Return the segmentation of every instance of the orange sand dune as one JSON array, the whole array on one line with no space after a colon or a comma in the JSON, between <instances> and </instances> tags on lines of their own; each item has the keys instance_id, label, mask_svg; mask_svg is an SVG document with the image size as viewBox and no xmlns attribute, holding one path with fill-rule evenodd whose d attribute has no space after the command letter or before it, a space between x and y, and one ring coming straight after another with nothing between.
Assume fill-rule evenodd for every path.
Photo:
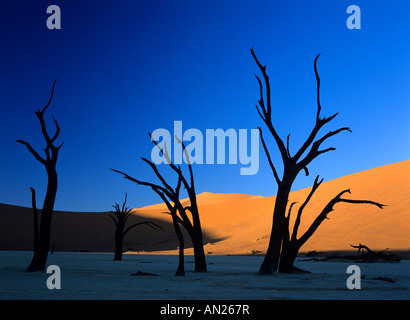
<instances>
[{"instance_id":1,"label":"orange sand dune","mask_svg":"<svg viewBox=\"0 0 410 320\"><path fill-rule=\"evenodd\" d=\"M316 232L300 250L305 251L322 251L345 250L351 249L350 244L365 244L373 249L410 250L410 161L405 161L357 173L327 182L323 182L305 209L299 229L299 236L305 231L327 203L342 190L351 189L351 194L346 194L345 198L376 201L388 205L382 210L373 205L340 203L335 206L335 211L328 215L329 219L324 221ZM203 230L217 238L223 238L224 240L206 244L205 250L210 254L245 254L263 252L267 249L271 226L273 208L275 197L260 197L236 194L219 194L206 193L198 195L201 222ZM156 205L135 210L138 215L149 217L156 217L160 216ZM311 188L300 190L291 193L290 202L296 201L300 204L304 201ZM297 214L298 204L293 209L293 218Z\"/></svg>"},{"instance_id":2,"label":"orange sand dune","mask_svg":"<svg viewBox=\"0 0 410 320\"><path fill-rule=\"evenodd\" d=\"M350 244L362 243L375 250L389 249L409 251L410 245L410 160L357 173L323 183L316 192L304 212L299 230L299 236L304 232L328 202L342 190L350 189L352 194L346 194L346 198L365 200L372 200L388 205L382 210L372 205L339 203L307 243L302 247L302 251L330 251L351 249ZM208 254L243 254L264 253L267 248L272 220L272 215L275 197L265 197L240 194L215 194L207 192L197 196L204 236L205 250ZM64 212L56 211L53 219L52 238L57 251L98 251L113 252L114 225L106 212ZM170 216L162 213L167 209L162 203L151 206L135 209L129 223L147 220L154 221L163 227L165 231L152 230L144 225L127 234L124 243L124 249L156 253L177 253L178 242L173 230ZM0 204L0 250L32 250L32 209ZM290 202L296 201L301 204L311 189L308 188L291 193ZM292 216L294 219L299 205L295 205ZM192 253L192 249L187 249L186 254ZM190 244L187 236L186 246Z\"/></svg>"}]
</instances>

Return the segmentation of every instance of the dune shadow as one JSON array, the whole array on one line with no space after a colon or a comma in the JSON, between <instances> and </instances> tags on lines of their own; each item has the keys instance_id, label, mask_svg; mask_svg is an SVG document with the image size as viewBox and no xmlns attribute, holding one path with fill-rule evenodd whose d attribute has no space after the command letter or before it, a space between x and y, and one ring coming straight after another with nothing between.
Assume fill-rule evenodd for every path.
<instances>
[{"instance_id":1,"label":"dune shadow","mask_svg":"<svg viewBox=\"0 0 410 320\"><path fill-rule=\"evenodd\" d=\"M115 246L114 237L115 227L107 212L75 212L55 211L53 215L51 239L51 244L55 251L74 252L114 252ZM33 250L32 208L4 204L0 204L0 224L1 228L0 241L0 250ZM124 251L160 251L177 249L179 243L175 234L171 218L167 220L151 218L149 220L161 226L164 230L155 230L144 225L138 226L125 235L123 247ZM219 242L224 238L214 236L211 232L203 231L203 244ZM130 225L147 220L147 218L133 214L126 223ZM183 230L186 241L186 248L193 248L187 233Z\"/></svg>"}]
</instances>

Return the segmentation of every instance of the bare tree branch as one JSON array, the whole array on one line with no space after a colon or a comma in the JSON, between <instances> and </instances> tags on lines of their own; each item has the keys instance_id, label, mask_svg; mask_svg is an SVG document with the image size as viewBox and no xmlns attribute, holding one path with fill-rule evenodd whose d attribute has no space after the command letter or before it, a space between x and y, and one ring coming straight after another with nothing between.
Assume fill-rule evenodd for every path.
<instances>
[{"instance_id":1,"label":"bare tree branch","mask_svg":"<svg viewBox=\"0 0 410 320\"><path fill-rule=\"evenodd\" d=\"M153 229L155 229L157 228L163 231L166 231L163 228L156 224L157 223L146 221L148 222L142 222L136 223L130 226L125 230L123 234L124 236L133 228L140 225L144 224L148 226Z\"/></svg>"},{"instance_id":2,"label":"bare tree branch","mask_svg":"<svg viewBox=\"0 0 410 320\"><path fill-rule=\"evenodd\" d=\"M317 68L317 61L320 55L319 53L314 60L314 68L317 85L317 110L316 121L319 121L320 117L321 106L320 99L320 79Z\"/></svg>"},{"instance_id":3,"label":"bare tree branch","mask_svg":"<svg viewBox=\"0 0 410 320\"><path fill-rule=\"evenodd\" d=\"M54 136L50 139L50 143L52 144L57 138L58 137L60 132L60 128L57 121L55 119L53 115L52 118L56 126L56 131Z\"/></svg>"},{"instance_id":4,"label":"bare tree branch","mask_svg":"<svg viewBox=\"0 0 410 320\"><path fill-rule=\"evenodd\" d=\"M114 215L113 217L110 213L108 216L113 220L116 226L117 226L118 222L117 221L114 217Z\"/></svg>"},{"instance_id":5,"label":"bare tree branch","mask_svg":"<svg viewBox=\"0 0 410 320\"><path fill-rule=\"evenodd\" d=\"M57 79L55 79L53 84L50 98L47 104L42 110L38 109L35 113L39 120L41 125L42 132L47 144L51 148L55 147L52 145L53 141L57 138L58 135L60 130L59 129L58 123L56 122L54 118L53 118L57 128L56 133L53 138L54 140L51 139L50 138L48 133L46 127L44 119L44 113L49 106L51 102L53 97L55 84Z\"/></svg>"},{"instance_id":6,"label":"bare tree branch","mask_svg":"<svg viewBox=\"0 0 410 320\"><path fill-rule=\"evenodd\" d=\"M323 181L323 179L322 178L319 182L319 174L315 179L314 183L310 192L307 197L303 203L300 207L298 211L297 217L294 224L291 240L296 242L297 238L297 234L301 219L302 214L304 209L312 197L315 192Z\"/></svg>"},{"instance_id":7,"label":"bare tree branch","mask_svg":"<svg viewBox=\"0 0 410 320\"><path fill-rule=\"evenodd\" d=\"M298 203L296 202L291 203L291 204L289 208L287 217L285 217L284 229L283 240L284 245L285 245L289 244L290 240L289 229L289 225L291 213L293 206Z\"/></svg>"},{"instance_id":8,"label":"bare tree branch","mask_svg":"<svg viewBox=\"0 0 410 320\"><path fill-rule=\"evenodd\" d=\"M258 109L259 114L264 121L266 120L267 112L265 108L263 96L263 86L261 81L259 77L255 74L254 74L256 79L257 79L259 85L260 91L260 98L258 101L258 103L262 110L264 116L261 115L258 107L256 105L257 111Z\"/></svg>"},{"instance_id":9,"label":"bare tree branch","mask_svg":"<svg viewBox=\"0 0 410 320\"><path fill-rule=\"evenodd\" d=\"M303 168L305 167L319 155L327 152L337 150L333 147L330 147L326 149L322 150L319 150L320 145L327 139L343 131L347 131L351 132L351 129L348 127L338 128L337 130L328 132L327 134L313 143L311 148L307 155L297 164L299 168ZM295 158L297 158L297 155L295 155Z\"/></svg>"},{"instance_id":10,"label":"bare tree branch","mask_svg":"<svg viewBox=\"0 0 410 320\"><path fill-rule=\"evenodd\" d=\"M388 205L381 204L377 202L368 200L359 200L347 199L339 198L339 202L343 202L355 204L369 204L374 205L382 209Z\"/></svg>"},{"instance_id":11,"label":"bare tree branch","mask_svg":"<svg viewBox=\"0 0 410 320\"><path fill-rule=\"evenodd\" d=\"M309 176L309 171L307 167L305 167L307 166L303 167L304 172L305 170L305 175L308 176Z\"/></svg>"},{"instance_id":12,"label":"bare tree branch","mask_svg":"<svg viewBox=\"0 0 410 320\"><path fill-rule=\"evenodd\" d=\"M331 200L329 202L322 211L319 215L314 221L309 228L298 241L301 247L313 234L324 220L327 218L327 214L334 210L333 208L337 203L342 202L358 204L369 204L374 205L382 209L385 205L377 202L366 200L360 200L344 199L340 197L346 193L350 193L350 189L346 189L341 192Z\"/></svg>"},{"instance_id":13,"label":"bare tree branch","mask_svg":"<svg viewBox=\"0 0 410 320\"><path fill-rule=\"evenodd\" d=\"M287 137L286 149L287 153L289 159L292 158L290 154L289 143L290 133Z\"/></svg>"},{"instance_id":14,"label":"bare tree branch","mask_svg":"<svg viewBox=\"0 0 410 320\"><path fill-rule=\"evenodd\" d=\"M265 81L266 101L266 106L264 105L263 94L262 95L259 101L258 101L262 109L264 116L262 118L270 131L278 147L282 157L283 161L286 162L288 158L285 146L282 140L277 133L272 123L271 112L271 94L269 78L266 72L266 66L262 66L255 54L253 48L250 50L253 57L263 75ZM259 78L256 77L258 81L261 93L262 88L262 84Z\"/></svg>"},{"instance_id":15,"label":"bare tree branch","mask_svg":"<svg viewBox=\"0 0 410 320\"><path fill-rule=\"evenodd\" d=\"M320 144L321 144L327 139L343 131L347 131L352 132L350 128L348 127L344 127L337 129L338 130L328 132L328 133L314 143L314 145L320 146Z\"/></svg>"},{"instance_id":16,"label":"bare tree branch","mask_svg":"<svg viewBox=\"0 0 410 320\"><path fill-rule=\"evenodd\" d=\"M38 161L44 165L46 164L46 160L41 157L32 147L28 142L21 140L17 140L16 142L20 143L26 146L27 148L30 152Z\"/></svg>"},{"instance_id":17,"label":"bare tree branch","mask_svg":"<svg viewBox=\"0 0 410 320\"><path fill-rule=\"evenodd\" d=\"M190 175L190 187L186 182L182 175L182 182L188 191L189 194L189 192L193 193L193 196L195 196L194 179L193 171L189 156L184 143L176 136L175 137L177 141L177 142L181 144L183 149L184 154L186 158L189 171ZM179 172L181 172L180 168L178 168L179 170Z\"/></svg>"},{"instance_id":18,"label":"bare tree branch","mask_svg":"<svg viewBox=\"0 0 410 320\"><path fill-rule=\"evenodd\" d=\"M164 154L165 159L167 160L168 164L172 164L172 162L169 156L169 154L166 145L165 140L164 143L164 148L161 148L157 142L152 137L151 133L148 133L149 136L151 141L153 142L155 146L157 146L160 151L163 156Z\"/></svg>"},{"instance_id":19,"label":"bare tree branch","mask_svg":"<svg viewBox=\"0 0 410 320\"><path fill-rule=\"evenodd\" d=\"M126 209L128 208L125 207L127 200L127 193L125 193L125 198L122 206L122 210L123 212L128 211Z\"/></svg>"},{"instance_id":20,"label":"bare tree branch","mask_svg":"<svg viewBox=\"0 0 410 320\"><path fill-rule=\"evenodd\" d=\"M320 96L320 79L319 74L317 68L317 62L320 55L319 53L314 60L314 68L317 86L317 111L315 124L310 134L307 139L302 146L294 156L295 161L298 161L303 154L313 142L320 129L326 124L335 118L339 114L337 113L328 118L324 117L320 118L321 107Z\"/></svg>"},{"instance_id":21,"label":"bare tree branch","mask_svg":"<svg viewBox=\"0 0 410 320\"><path fill-rule=\"evenodd\" d=\"M259 61L252 47L250 50L253 57L258 66L262 73L265 81L267 99L267 103L266 110L264 106L263 108L265 116L266 117L270 118L271 116L271 103L270 98L271 94L269 78L266 72L266 65L262 65ZM262 84L259 78L257 77L256 77L260 85L261 90L260 90L262 93ZM260 100L263 104L263 94L261 94L261 100Z\"/></svg>"},{"instance_id":22,"label":"bare tree branch","mask_svg":"<svg viewBox=\"0 0 410 320\"><path fill-rule=\"evenodd\" d=\"M160 147L158 143L154 140L153 139L151 134L149 133L150 138L153 143L159 148L162 154L163 154L171 168L178 174L182 173L181 172L181 169L174 164L171 160L167 151L165 141L164 144L164 149ZM180 177L182 178L182 182L187 190L191 189L187 181L183 175ZM190 174L192 171L192 169L190 169ZM185 151L185 147L183 145L183 147ZM189 159L188 156L187 159Z\"/></svg>"},{"instance_id":23,"label":"bare tree branch","mask_svg":"<svg viewBox=\"0 0 410 320\"><path fill-rule=\"evenodd\" d=\"M159 172L155 164L143 157L141 159L148 164L149 164L152 169L156 175L160 180L164 187L170 191L170 193L174 193L174 191Z\"/></svg>"},{"instance_id":24,"label":"bare tree branch","mask_svg":"<svg viewBox=\"0 0 410 320\"><path fill-rule=\"evenodd\" d=\"M60 128L57 122L53 116L53 120L56 126L56 132L51 140L47 132L46 125L44 119L44 112L49 106L51 102L53 97L55 84L57 79L55 79L53 84L51 93L50 98L48 102L44 108L40 112L40 110L34 111L41 125L41 129L44 137L46 141L46 147L44 150L46 154L46 159L42 158L31 146L28 142L21 140L17 140L18 143L24 144L37 160L44 165L51 162L55 163L57 159L58 152L64 143L65 142L61 143L58 147L54 147L53 143L58 137L60 132ZM49 154L51 149L51 155Z\"/></svg>"},{"instance_id":25,"label":"bare tree branch","mask_svg":"<svg viewBox=\"0 0 410 320\"><path fill-rule=\"evenodd\" d=\"M54 94L54 90L57 79L55 79L53 83L52 88L51 94L48 102L44 108L42 109L41 113L44 113L45 111L49 106L52 100Z\"/></svg>"},{"instance_id":26,"label":"bare tree branch","mask_svg":"<svg viewBox=\"0 0 410 320\"><path fill-rule=\"evenodd\" d=\"M291 211L294 205L298 203L296 202L292 202L290 206L288 211L288 215L286 219L290 220L288 219L290 219Z\"/></svg>"},{"instance_id":27,"label":"bare tree branch","mask_svg":"<svg viewBox=\"0 0 410 320\"><path fill-rule=\"evenodd\" d=\"M186 180L182 174L181 170L179 170L181 177L182 182L187 190L189 196L190 202L189 211L191 212L193 229L195 230L195 236L200 238L202 243L202 231L197 202L194 181L194 177L193 172L192 165L190 161L188 152L182 140L181 140L176 136L177 142L181 144L183 148L184 154L186 158L190 175L190 185L187 184ZM184 209L179 201L178 203L178 209L181 213L182 210L185 214L185 207ZM203 251L203 245L201 245L202 249Z\"/></svg>"},{"instance_id":28,"label":"bare tree branch","mask_svg":"<svg viewBox=\"0 0 410 320\"><path fill-rule=\"evenodd\" d=\"M270 166L276 181L279 186L281 183L281 181L278 175L275 167L271 159L270 154L268 150L265 142L263 136L261 127L258 127L258 129L260 133L261 141Z\"/></svg>"},{"instance_id":29,"label":"bare tree branch","mask_svg":"<svg viewBox=\"0 0 410 320\"><path fill-rule=\"evenodd\" d=\"M261 113L257 105L255 105L257 111L262 120L265 122L266 120L262 114Z\"/></svg>"},{"instance_id":30,"label":"bare tree branch","mask_svg":"<svg viewBox=\"0 0 410 320\"><path fill-rule=\"evenodd\" d=\"M140 185L143 185L158 189L165 193L168 196L172 197L172 193L171 195L168 189L167 191L167 188L151 183L143 181L138 180L121 171L114 169L110 168L110 170L118 173L122 174L124 178L131 181L136 183Z\"/></svg>"},{"instance_id":31,"label":"bare tree branch","mask_svg":"<svg viewBox=\"0 0 410 320\"><path fill-rule=\"evenodd\" d=\"M180 203L179 198L175 196L176 197L171 200L173 203L173 205L171 205L170 201L166 198L164 193L157 189L153 188L152 188L161 198L166 205L167 205L169 212L170 215L171 213L172 218L177 220L187 231L191 232L193 229L191 222L190 222L188 217L186 214L184 209ZM175 191L175 195L179 194L179 190L181 185L181 181L179 177L177 187ZM181 214L181 218L177 215L177 211Z\"/></svg>"}]
</instances>

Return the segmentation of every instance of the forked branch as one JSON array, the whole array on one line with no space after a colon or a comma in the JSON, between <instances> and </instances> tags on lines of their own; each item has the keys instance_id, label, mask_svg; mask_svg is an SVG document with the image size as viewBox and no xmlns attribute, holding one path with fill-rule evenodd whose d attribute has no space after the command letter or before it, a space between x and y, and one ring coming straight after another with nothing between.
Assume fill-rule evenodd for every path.
<instances>
[{"instance_id":1,"label":"forked branch","mask_svg":"<svg viewBox=\"0 0 410 320\"><path fill-rule=\"evenodd\" d=\"M187 181L183 175L181 169L174 164L171 160L169 156L165 142L164 143L164 147L162 148L158 143L158 142L153 139L151 134L149 132L149 136L154 145L158 147L162 155L164 155L165 158L172 169L179 175L181 175L182 182L187 190L191 189ZM191 180L192 178L192 170L190 166ZM189 159L187 155L186 156L189 163ZM183 145L184 150L185 152L185 148ZM189 164L188 164L189 166L191 165ZM179 140L177 137L176 138Z\"/></svg>"},{"instance_id":2,"label":"forked branch","mask_svg":"<svg viewBox=\"0 0 410 320\"><path fill-rule=\"evenodd\" d=\"M42 132L46 142L46 147L44 150L46 154L46 159L42 158L34 149L28 142L21 140L16 140L16 142L23 144L36 159L37 160L44 165L48 163L55 164L58 154L59 149L63 146L64 142L62 142L58 147L53 144L58 137L60 133L60 128L57 121L53 118L56 128L56 132L51 139L47 131L46 126L44 119L44 113L49 106L52 100L54 92L55 85L57 79L55 79L53 83L51 94L49 100L46 105L42 110L38 109L35 113L40 123ZM51 149L51 155L49 154Z\"/></svg>"},{"instance_id":3,"label":"forked branch","mask_svg":"<svg viewBox=\"0 0 410 320\"><path fill-rule=\"evenodd\" d=\"M331 147L323 150L319 150L320 145L327 139L337 134L342 131L347 131L351 132L350 128L344 127L339 129L335 131L331 131L320 139L315 142L314 141L318 133L322 127L334 119L339 113L336 113L329 117L320 117L321 108L320 95L320 79L317 67L317 62L320 55L319 53L314 60L314 68L317 86L317 108L316 119L315 124L311 132L306 140L298 151L293 158L297 162L307 150L311 146L312 146L306 157L299 162L298 167L300 169L304 168L315 158L319 155L336 149Z\"/></svg>"},{"instance_id":4,"label":"forked branch","mask_svg":"<svg viewBox=\"0 0 410 320\"><path fill-rule=\"evenodd\" d=\"M357 200L341 198L344 193L350 193L350 189L346 189L340 193L331 200L329 202L322 211L319 215L314 221L309 228L298 241L302 245L310 238L320 225L327 217L330 212L334 210L333 208L337 203L342 202L357 204L367 204L374 205L381 209L386 205L374 201L366 200Z\"/></svg>"},{"instance_id":5,"label":"forked branch","mask_svg":"<svg viewBox=\"0 0 410 320\"><path fill-rule=\"evenodd\" d=\"M265 85L266 99L266 106L263 97L263 88L261 80L255 75L259 85L260 93L260 98L258 102L261 109L262 113L260 111L258 107L257 108L259 114L264 122L267 126L271 133L278 147L282 157L282 158L285 163L289 159L286 148L283 141L279 136L274 127L272 123L272 115L271 96L271 92L269 78L266 72L266 65L262 65L259 61L252 47L250 51L264 78Z\"/></svg>"},{"instance_id":6,"label":"forked branch","mask_svg":"<svg viewBox=\"0 0 410 320\"><path fill-rule=\"evenodd\" d=\"M304 209L309 202L315 192L323 181L323 179L322 178L319 182L319 175L318 175L315 180L311 190L307 197L303 203L299 208L297 216L294 224L291 241L296 241L297 239L297 234L299 226L301 221L301 217Z\"/></svg>"},{"instance_id":7,"label":"forked branch","mask_svg":"<svg viewBox=\"0 0 410 320\"><path fill-rule=\"evenodd\" d=\"M50 146L51 149L53 143L57 138L59 134L60 130L60 128L57 122L53 116L53 120L56 126L56 132L53 137L54 138L50 138L48 133L46 127L44 119L44 113L49 106L52 100L54 94L54 90L56 82L56 78L53 83L52 89L49 101L46 105L42 110L38 109L35 113L38 118L40 122L43 135L47 143L47 146Z\"/></svg>"}]
</instances>

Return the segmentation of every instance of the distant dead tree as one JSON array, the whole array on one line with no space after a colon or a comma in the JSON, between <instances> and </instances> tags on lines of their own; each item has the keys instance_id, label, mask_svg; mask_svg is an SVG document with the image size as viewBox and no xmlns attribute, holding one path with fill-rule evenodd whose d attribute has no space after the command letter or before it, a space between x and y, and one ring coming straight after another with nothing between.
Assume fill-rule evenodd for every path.
<instances>
[{"instance_id":1,"label":"distant dead tree","mask_svg":"<svg viewBox=\"0 0 410 320\"><path fill-rule=\"evenodd\" d=\"M115 211L111 212L114 213L115 217L109 213L109 216L115 224L116 229L115 234L115 250L114 259L115 261L122 260L123 246L123 241L125 236L129 231L137 226L144 224L154 229L159 228L157 229L165 230L154 222L147 221L136 223L131 225L125 229L126 222L132 213L132 209L126 207L127 197L127 193L121 208L117 202L114 206Z\"/></svg>"},{"instance_id":2,"label":"distant dead tree","mask_svg":"<svg viewBox=\"0 0 410 320\"><path fill-rule=\"evenodd\" d=\"M44 149L46 157L44 158L39 155L28 142L21 140L16 141L26 146L29 151L35 158L39 162L44 165L47 173L48 181L46 194L41 215L40 227L38 232L38 228L36 220L35 197L34 189L32 189L33 209L35 218L34 226L35 230L34 235L35 239L34 244L34 254L31 262L26 271L41 271L45 269L50 243L51 223L58 183L57 177L56 166L59 151L63 144L63 143L56 147L54 144L60 133L60 128L57 121L53 118L56 128L56 132L52 137L48 134L44 118L44 114L51 102L53 97L56 80L54 80L50 98L46 105L42 110L38 109L35 113L40 123L42 133L46 142L46 148Z\"/></svg>"},{"instance_id":3,"label":"distant dead tree","mask_svg":"<svg viewBox=\"0 0 410 320\"><path fill-rule=\"evenodd\" d=\"M314 70L316 78L317 109L315 123L310 133L303 144L297 152L292 156L290 150L289 141L290 135L287 136L286 145L277 132L272 121L272 111L270 81L266 71L266 65L261 65L252 47L250 51L255 61L263 76L264 82L264 87L260 78L255 74L259 87L259 91L260 97L256 106L257 111L273 138L281 156L283 168L283 173L281 178L272 160L270 153L263 136L261 126L259 128L262 144L275 180L278 186L274 208L272 226L269 244L265 257L259 270L260 274L270 274L278 270L279 264L279 260L283 261L279 271L286 272L291 271L293 267L293 258L295 250L309 238L337 202L364 203L376 204L377 203L343 199L339 197L348 191L344 191L333 199L329 203L315 221L311 227L302 237L299 241L295 242L295 238L298 226L296 228L293 233L292 238L288 241L289 230L288 229L288 220L286 214L289 197L293 183L300 172L304 171L307 177L309 174L308 165L316 158L320 155L336 149L332 146L324 149L320 149L321 145L328 139L344 131L352 131L347 127L343 127L334 131L330 131L320 138L316 139L319 132L324 126L336 117L338 112L329 117L321 117L320 88L320 78L317 69L317 61L320 55L319 53L314 60ZM312 191L316 190L319 184L316 178ZM298 215L299 219L303 208ZM313 191L308 198L312 197Z\"/></svg>"},{"instance_id":4,"label":"distant dead tree","mask_svg":"<svg viewBox=\"0 0 410 320\"><path fill-rule=\"evenodd\" d=\"M206 272L207 270L205 255L203 245L203 239L194 183L194 176L188 153L182 141L176 137L177 141L182 145L187 162L190 176L189 181L184 176L180 167L177 167L171 160L164 142L164 148L160 147L157 142L153 140L151 135L149 135L153 143L158 147L172 169L178 176L178 185L175 190L169 185L159 171L156 165L146 158L142 158L152 169L161 182L162 186L155 184L138 180L123 172L113 169L109 169L121 174L127 179L141 185L149 186L157 193L166 204L173 219L175 231L180 242L180 257L183 256L183 239L180 231L179 224L183 226L187 232L192 242L194 252L195 268L195 272ZM179 196L179 189L182 183L188 194L190 202L189 206L183 206L180 201ZM188 210L192 217L192 223L187 214Z\"/></svg>"},{"instance_id":5,"label":"distant dead tree","mask_svg":"<svg viewBox=\"0 0 410 320\"><path fill-rule=\"evenodd\" d=\"M387 261L388 262L400 262L402 259L402 257L396 254L392 253L393 254L385 253L388 249L388 247L384 250L377 252L376 252L372 250L368 247L359 243L360 244L356 246L351 244L349 245L353 248L357 248L358 252L356 257L352 257L357 261L364 262Z\"/></svg>"}]
</instances>

